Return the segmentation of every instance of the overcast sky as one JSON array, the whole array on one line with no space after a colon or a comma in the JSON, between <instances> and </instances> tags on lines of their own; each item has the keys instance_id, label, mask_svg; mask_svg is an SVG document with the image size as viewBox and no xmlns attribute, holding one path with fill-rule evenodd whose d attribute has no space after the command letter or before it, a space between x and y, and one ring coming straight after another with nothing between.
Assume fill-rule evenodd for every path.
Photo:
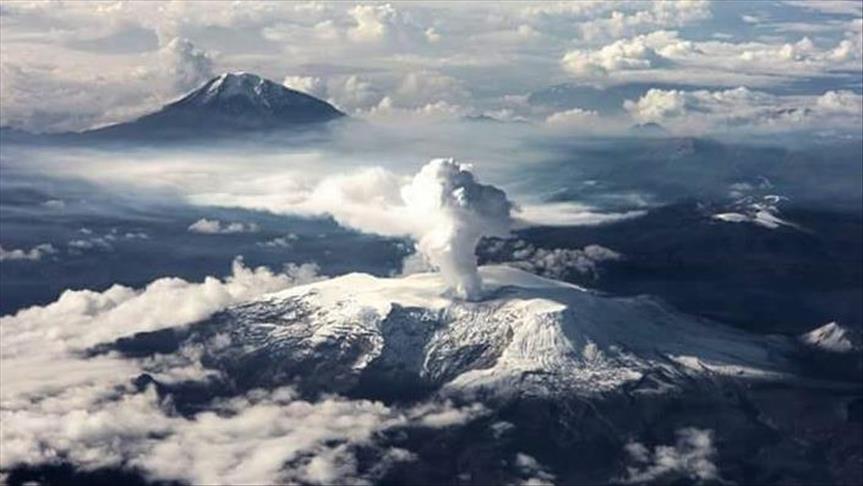
<instances>
[{"instance_id":1,"label":"overcast sky","mask_svg":"<svg viewBox=\"0 0 863 486\"><path fill-rule=\"evenodd\" d=\"M251 71L327 100L352 115L381 120L416 118L437 120L483 114L504 120L525 119L553 128L577 125L607 126L649 122L707 130L718 125L749 125L779 129L810 124L847 127L860 125L863 54L863 2L713 2L696 0L660 2L478 3L406 3L106 2L4 2L0 4L2 125L38 131L78 130L128 119L155 109L223 71ZM657 87L614 102L617 113L571 105L552 107L530 102L529 95L563 83L606 88L644 82Z\"/></svg>"}]
</instances>

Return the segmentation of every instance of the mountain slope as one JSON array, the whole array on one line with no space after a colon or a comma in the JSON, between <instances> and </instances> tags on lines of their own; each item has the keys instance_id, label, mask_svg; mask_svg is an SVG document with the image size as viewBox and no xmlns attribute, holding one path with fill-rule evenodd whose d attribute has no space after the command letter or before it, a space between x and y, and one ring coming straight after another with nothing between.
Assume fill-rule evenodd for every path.
<instances>
[{"instance_id":1,"label":"mountain slope","mask_svg":"<svg viewBox=\"0 0 863 486\"><path fill-rule=\"evenodd\" d=\"M308 389L382 397L430 392L546 396L562 393L590 396L621 391L652 394L669 389L682 389L694 380L722 375L760 379L781 379L789 368L786 356L793 348L785 339L760 337L680 314L649 298L613 298L507 267L496 266L480 268L489 297L479 302L458 301L445 295L446 285L438 274L419 274L401 278L378 278L363 274L352 274L276 293L233 308L193 327L183 344L206 349L206 362L243 387L271 387L300 380ZM140 348L133 338L116 347L121 352Z\"/></svg>"},{"instance_id":2,"label":"mountain slope","mask_svg":"<svg viewBox=\"0 0 863 486\"><path fill-rule=\"evenodd\" d=\"M249 73L225 73L209 81L199 88L156 112L132 121L85 132L90 135L127 138L175 138L193 135L224 134L257 130L267 130L313 126L346 116L342 112L326 102Z\"/></svg>"}]
</instances>

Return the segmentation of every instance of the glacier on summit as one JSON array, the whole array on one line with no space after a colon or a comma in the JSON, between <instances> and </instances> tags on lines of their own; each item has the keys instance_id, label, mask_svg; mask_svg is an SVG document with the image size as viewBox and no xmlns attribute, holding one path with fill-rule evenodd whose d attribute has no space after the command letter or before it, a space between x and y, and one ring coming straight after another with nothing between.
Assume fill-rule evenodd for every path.
<instances>
[{"instance_id":1,"label":"glacier on summit","mask_svg":"<svg viewBox=\"0 0 863 486\"><path fill-rule=\"evenodd\" d=\"M649 393L682 388L693 379L725 376L770 380L786 378L794 343L779 337L762 337L682 314L649 297L616 298L505 266L486 266L479 269L487 297L477 302L448 297L446 279L436 272L397 278L379 278L357 273L287 289L233 307L193 327L185 342L206 347L206 363L212 363L221 373L249 386L267 387L299 379L338 393L365 394L371 385L376 389L422 390L446 395L547 396L562 393L588 397L618 391ZM215 347L205 345L217 337L231 345Z\"/></svg>"}]
</instances>

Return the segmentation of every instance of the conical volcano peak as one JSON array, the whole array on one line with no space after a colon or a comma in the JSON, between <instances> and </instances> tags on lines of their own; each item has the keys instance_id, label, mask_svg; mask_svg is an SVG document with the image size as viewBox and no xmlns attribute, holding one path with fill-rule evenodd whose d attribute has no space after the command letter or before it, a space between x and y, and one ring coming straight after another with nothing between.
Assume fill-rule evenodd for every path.
<instances>
[{"instance_id":1,"label":"conical volcano peak","mask_svg":"<svg viewBox=\"0 0 863 486\"><path fill-rule=\"evenodd\" d=\"M261 97L265 90L275 90L280 91L280 88L291 90L259 76L251 73L243 72L234 72L230 73L224 73L217 77L212 79L197 91L203 90L210 95L226 97L235 96L247 96L252 98Z\"/></svg>"},{"instance_id":2,"label":"conical volcano peak","mask_svg":"<svg viewBox=\"0 0 863 486\"><path fill-rule=\"evenodd\" d=\"M328 104L309 95L296 91L252 73L242 72L228 72L217 76L169 107L179 107L183 108L200 107L226 112L232 115L245 115L252 114L280 119L290 119L308 117L310 122L317 118L329 119L344 115ZM302 113L308 109L311 113Z\"/></svg>"},{"instance_id":3,"label":"conical volcano peak","mask_svg":"<svg viewBox=\"0 0 863 486\"><path fill-rule=\"evenodd\" d=\"M255 74L246 72L227 72L211 79L198 88L176 101L165 106L160 110L133 121L99 129L89 133L107 137L158 139L172 139L215 135L222 136L253 131L280 129L295 129L319 124L344 117L343 113L325 101L294 90Z\"/></svg>"}]
</instances>

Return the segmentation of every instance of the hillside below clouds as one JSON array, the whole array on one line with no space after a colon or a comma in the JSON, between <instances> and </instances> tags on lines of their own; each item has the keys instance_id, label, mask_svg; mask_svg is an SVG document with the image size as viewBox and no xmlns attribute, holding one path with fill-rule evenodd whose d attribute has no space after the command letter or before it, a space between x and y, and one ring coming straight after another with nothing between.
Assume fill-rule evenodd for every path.
<instances>
[{"instance_id":1,"label":"hillside below clouds","mask_svg":"<svg viewBox=\"0 0 863 486\"><path fill-rule=\"evenodd\" d=\"M180 99L165 106L160 110L134 120L84 132L82 134L101 138L140 139L171 139L210 135L227 135L245 132L303 128L317 126L347 116L327 102L250 73L223 73Z\"/></svg>"}]
</instances>

